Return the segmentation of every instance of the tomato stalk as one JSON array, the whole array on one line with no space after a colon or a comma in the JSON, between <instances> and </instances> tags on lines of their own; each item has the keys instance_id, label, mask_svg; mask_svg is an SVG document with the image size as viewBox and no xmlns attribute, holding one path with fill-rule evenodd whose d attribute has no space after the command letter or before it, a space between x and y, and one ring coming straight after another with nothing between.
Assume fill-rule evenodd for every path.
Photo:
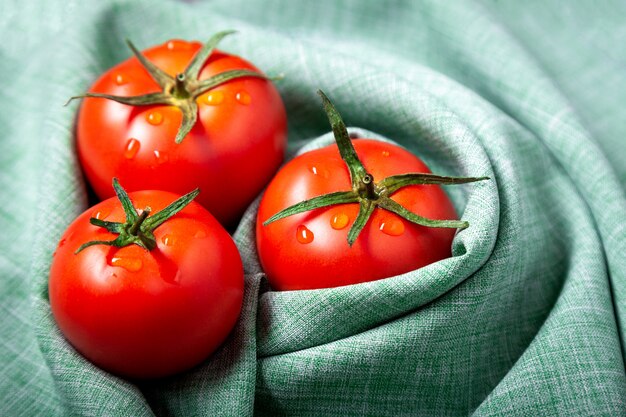
<instances>
[{"instance_id":1,"label":"tomato stalk","mask_svg":"<svg viewBox=\"0 0 626 417\"><path fill-rule=\"evenodd\" d=\"M426 173L409 173L390 176L377 182L361 162L350 139L347 129L339 113L325 94L319 90L325 111L331 125L340 154L348 169L352 186L350 191L340 191L326 194L306 200L286 208L277 213L264 222L264 226L289 216L312 210L342 204L359 203L359 212L347 236L348 243L351 247L377 207L391 212L410 222L427 227L457 228L462 229L469 227L468 221L454 220L442 220L428 219L410 211L390 197L405 186L430 184L441 185L461 184L490 179L487 177L456 177L442 176Z\"/></svg>"},{"instance_id":2,"label":"tomato stalk","mask_svg":"<svg viewBox=\"0 0 626 417\"><path fill-rule=\"evenodd\" d=\"M175 139L175 143L180 143L191 130L197 121L198 108L196 100L199 96L207 91L232 80L247 77L252 77L268 79L265 75L252 70L238 69L225 71L207 79L199 80L199 74L205 63L220 41L226 36L235 32L233 31L222 31L212 36L197 53L184 71L174 77L168 74L146 58L129 40L126 41L129 47L142 66L159 86L162 91L136 96L118 96L100 93L88 93L71 97L65 105L69 104L72 100L84 98L102 98L133 106L165 105L178 107L182 114L182 122Z\"/></svg>"},{"instance_id":3,"label":"tomato stalk","mask_svg":"<svg viewBox=\"0 0 626 417\"><path fill-rule=\"evenodd\" d=\"M154 235L154 230L189 204L199 193L199 188L179 198L160 211L150 216L151 212L151 208L146 206L139 215L133 204L125 190L121 186L117 178L113 178L113 187L125 213L126 219L125 223L104 221L93 217L90 219L90 223L96 226L104 228L108 231L119 235L113 240L108 241L96 240L85 243L76 250L75 255L88 247L99 244L117 247L122 247L135 244L149 251L156 248L157 244Z\"/></svg>"}]
</instances>

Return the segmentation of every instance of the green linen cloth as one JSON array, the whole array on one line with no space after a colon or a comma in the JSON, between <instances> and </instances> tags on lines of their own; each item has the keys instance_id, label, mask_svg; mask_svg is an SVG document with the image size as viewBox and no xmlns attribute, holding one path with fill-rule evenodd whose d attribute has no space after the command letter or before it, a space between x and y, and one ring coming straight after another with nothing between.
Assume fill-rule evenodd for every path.
<instances>
[{"instance_id":1,"label":"green linen cloth","mask_svg":"<svg viewBox=\"0 0 626 417\"><path fill-rule=\"evenodd\" d=\"M108 416L327 416L474 415L478 416L619 415L626 414L626 375L624 365L626 318L626 198L626 124L626 6L623 2L497 1L360 1L216 0L212 2L35 0L3 0L0 5L0 246L0 416L63 415ZM286 74L277 85L288 109L290 150L330 143L329 128L315 90L326 90L348 123L364 134L396 141L422 157L439 174L490 176L493 180L447 189L462 217L472 224L453 241L453 257L404 275L365 284L313 291L275 293L268 288L254 252L254 203L235 234L246 266L245 303L240 322L225 345L202 365L188 373L163 380L137 384L112 376L88 363L67 344L53 322L47 298L47 272L61 231L87 206L85 188L76 159L72 135L76 104L62 107L67 98L86 89L101 72L130 56L123 39L129 38L142 48L174 38L205 40L216 31L233 28L240 33L223 41L221 48L248 58L268 74Z\"/></svg>"}]
</instances>

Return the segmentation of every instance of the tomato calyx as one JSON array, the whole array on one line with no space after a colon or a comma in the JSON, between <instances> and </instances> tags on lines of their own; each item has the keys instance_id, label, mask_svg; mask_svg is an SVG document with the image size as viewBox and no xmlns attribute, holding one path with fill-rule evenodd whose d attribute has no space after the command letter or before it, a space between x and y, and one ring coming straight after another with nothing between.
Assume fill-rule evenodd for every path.
<instances>
[{"instance_id":1,"label":"tomato calyx","mask_svg":"<svg viewBox=\"0 0 626 417\"><path fill-rule=\"evenodd\" d=\"M341 156L349 171L352 189L348 191L338 191L318 196L293 205L284 209L270 217L263 223L264 227L273 222L293 215L320 208L342 204L359 203L359 212L348 233L347 240L351 247L377 207L391 212L412 223L428 227L465 229L470 225L467 221L455 220L437 220L424 217L412 212L391 198L394 193L407 186L416 185L444 185L461 184L490 179L486 177L457 177L443 176L427 173L409 173L390 176L376 182L373 177L366 169L360 160L352 143L345 125L339 113L329 99L322 91L318 90Z\"/></svg>"},{"instance_id":2,"label":"tomato calyx","mask_svg":"<svg viewBox=\"0 0 626 417\"><path fill-rule=\"evenodd\" d=\"M100 93L88 93L71 97L65 105L76 99L87 98L100 98L112 100L120 103L135 106L165 105L178 107L182 114L182 122L175 138L175 143L180 143L191 130L197 121L198 113L198 107L196 100L199 96L207 91L232 80L247 77L252 77L264 79L270 79L264 75L255 71L243 69L228 70L217 74L207 79L200 80L199 75L203 66L221 40L236 31L222 31L212 36L196 54L184 71L173 77L148 60L130 41L126 40L127 45L143 67L160 87L162 91L135 96L118 96Z\"/></svg>"},{"instance_id":3,"label":"tomato calyx","mask_svg":"<svg viewBox=\"0 0 626 417\"><path fill-rule=\"evenodd\" d=\"M113 186L117 196L125 212L126 219L125 223L105 221L94 217L90 217L90 223L96 226L104 228L110 232L118 235L115 239L110 241L96 240L87 242L80 246L74 253L77 254L89 246L98 245L105 245L117 247L122 247L135 244L149 251L157 247L157 243L153 231L189 204L199 193L199 188L179 198L160 211L150 216L151 212L151 207L146 207L139 214L125 190L121 186L117 178L113 178Z\"/></svg>"}]
</instances>

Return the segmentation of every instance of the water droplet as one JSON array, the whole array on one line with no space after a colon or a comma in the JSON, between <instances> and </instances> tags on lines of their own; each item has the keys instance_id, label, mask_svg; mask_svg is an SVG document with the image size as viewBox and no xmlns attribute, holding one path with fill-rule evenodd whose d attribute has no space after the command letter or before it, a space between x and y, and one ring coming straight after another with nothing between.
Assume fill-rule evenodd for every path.
<instances>
[{"instance_id":1,"label":"water droplet","mask_svg":"<svg viewBox=\"0 0 626 417\"><path fill-rule=\"evenodd\" d=\"M163 121L163 114L157 111L151 111L147 113L146 118L146 119L150 124L155 125L160 125Z\"/></svg>"},{"instance_id":2,"label":"water droplet","mask_svg":"<svg viewBox=\"0 0 626 417\"><path fill-rule=\"evenodd\" d=\"M140 143L137 139L133 138L132 138L127 141L124 153L125 158L130 159L134 158L139 150L140 148Z\"/></svg>"},{"instance_id":3,"label":"water droplet","mask_svg":"<svg viewBox=\"0 0 626 417\"><path fill-rule=\"evenodd\" d=\"M181 40L175 39L173 39L166 42L166 46L168 50L183 49L189 49L191 44L188 42Z\"/></svg>"},{"instance_id":4,"label":"water droplet","mask_svg":"<svg viewBox=\"0 0 626 417\"><path fill-rule=\"evenodd\" d=\"M219 91L211 91L206 95L204 100L206 104L211 105L218 105L222 103L224 99L224 95L223 92Z\"/></svg>"},{"instance_id":5,"label":"water droplet","mask_svg":"<svg viewBox=\"0 0 626 417\"><path fill-rule=\"evenodd\" d=\"M111 258L110 265L112 266L121 267L131 272L137 272L142 268L143 264L142 260L138 258L134 257L115 256Z\"/></svg>"},{"instance_id":6,"label":"water droplet","mask_svg":"<svg viewBox=\"0 0 626 417\"><path fill-rule=\"evenodd\" d=\"M379 230L388 235L393 236L398 236L403 234L405 229L404 223L400 219L392 217L386 217L380 220L379 226Z\"/></svg>"},{"instance_id":7,"label":"water droplet","mask_svg":"<svg viewBox=\"0 0 626 417\"><path fill-rule=\"evenodd\" d=\"M297 241L303 244L307 244L312 242L314 240L314 236L313 232L303 225L299 225L297 229L296 234Z\"/></svg>"},{"instance_id":8,"label":"water droplet","mask_svg":"<svg viewBox=\"0 0 626 417\"><path fill-rule=\"evenodd\" d=\"M154 154L155 158L158 164L163 164L169 161L169 157L167 153L162 151L156 150L155 149Z\"/></svg>"},{"instance_id":9,"label":"water droplet","mask_svg":"<svg viewBox=\"0 0 626 417\"><path fill-rule=\"evenodd\" d=\"M66 238L62 238L59 242L57 248L61 248L66 242L67 240Z\"/></svg>"},{"instance_id":10,"label":"water droplet","mask_svg":"<svg viewBox=\"0 0 626 417\"><path fill-rule=\"evenodd\" d=\"M123 74L119 73L118 73L114 75L114 83L120 86L126 84L127 84L128 80L127 79Z\"/></svg>"},{"instance_id":11,"label":"water droplet","mask_svg":"<svg viewBox=\"0 0 626 417\"><path fill-rule=\"evenodd\" d=\"M324 168L320 168L316 166L312 166L308 169L315 175L318 175L324 178L329 178L330 174L328 170Z\"/></svg>"},{"instance_id":12,"label":"water droplet","mask_svg":"<svg viewBox=\"0 0 626 417\"><path fill-rule=\"evenodd\" d=\"M344 228L348 225L349 221L349 217L345 213L341 212L336 214L331 218L331 227L336 230L339 230Z\"/></svg>"},{"instance_id":13,"label":"water droplet","mask_svg":"<svg viewBox=\"0 0 626 417\"><path fill-rule=\"evenodd\" d=\"M388 157L390 156L390 152L386 150L382 151L382 156L387 157Z\"/></svg>"},{"instance_id":14,"label":"water droplet","mask_svg":"<svg viewBox=\"0 0 626 417\"><path fill-rule=\"evenodd\" d=\"M176 243L178 239L172 235L170 234L165 234L161 239L164 245L168 246L172 246Z\"/></svg>"},{"instance_id":15,"label":"water droplet","mask_svg":"<svg viewBox=\"0 0 626 417\"><path fill-rule=\"evenodd\" d=\"M241 91L236 94L236 100L240 103L244 105L247 105L251 103L251 98L250 94L244 91Z\"/></svg>"},{"instance_id":16,"label":"water droplet","mask_svg":"<svg viewBox=\"0 0 626 417\"><path fill-rule=\"evenodd\" d=\"M205 238L207 236L206 231L205 231L201 229L197 231L196 231L194 235L195 238Z\"/></svg>"},{"instance_id":17,"label":"water droplet","mask_svg":"<svg viewBox=\"0 0 626 417\"><path fill-rule=\"evenodd\" d=\"M112 209L108 208L100 208L93 211L91 217L101 220L103 220L110 215Z\"/></svg>"}]
</instances>

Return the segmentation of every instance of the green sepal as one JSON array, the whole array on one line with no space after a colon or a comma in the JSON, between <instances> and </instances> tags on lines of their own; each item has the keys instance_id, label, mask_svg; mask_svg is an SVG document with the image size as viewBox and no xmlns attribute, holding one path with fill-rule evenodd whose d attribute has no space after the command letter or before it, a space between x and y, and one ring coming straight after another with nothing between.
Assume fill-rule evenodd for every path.
<instances>
[{"instance_id":1,"label":"green sepal","mask_svg":"<svg viewBox=\"0 0 626 417\"><path fill-rule=\"evenodd\" d=\"M90 223L96 226L105 228L108 231L112 233L121 233L123 229L124 224L116 222L112 222L104 221L93 217L89 219Z\"/></svg>"},{"instance_id":2,"label":"green sepal","mask_svg":"<svg viewBox=\"0 0 626 417\"><path fill-rule=\"evenodd\" d=\"M169 86L174 82L174 78L158 67L144 56L133 44L129 39L126 39L126 43L131 50L142 66L162 89L165 89Z\"/></svg>"},{"instance_id":3,"label":"green sepal","mask_svg":"<svg viewBox=\"0 0 626 417\"><path fill-rule=\"evenodd\" d=\"M359 207L359 212L353 224L350 229L348 234L347 239L349 246L352 246L363 229L369 220L369 219L377 205L374 201L370 200L362 200Z\"/></svg>"},{"instance_id":4,"label":"green sepal","mask_svg":"<svg viewBox=\"0 0 626 417\"><path fill-rule=\"evenodd\" d=\"M469 226L469 222L458 220L439 220L429 219L418 215L410 211L400 204L390 198L381 198L377 204L379 207L394 213L403 218L413 223L427 227L446 228L455 228L464 229Z\"/></svg>"},{"instance_id":5,"label":"green sepal","mask_svg":"<svg viewBox=\"0 0 626 417\"><path fill-rule=\"evenodd\" d=\"M484 180L488 180L490 177L459 177L443 176L427 173L408 173L388 177L382 180L378 184L379 187L383 187L387 189L389 195L402 188L411 185L445 185L462 184Z\"/></svg>"},{"instance_id":6,"label":"green sepal","mask_svg":"<svg viewBox=\"0 0 626 417\"><path fill-rule=\"evenodd\" d=\"M121 204L124 210L127 222L133 222L138 218L138 214L128 195L125 190L121 186L117 178L113 178L112 183L115 193Z\"/></svg>"},{"instance_id":7,"label":"green sepal","mask_svg":"<svg viewBox=\"0 0 626 417\"><path fill-rule=\"evenodd\" d=\"M237 32L233 30L226 30L215 34L210 38L196 54L184 72L187 78L192 79L197 79L202 68L202 67L222 39L227 36Z\"/></svg>"},{"instance_id":8,"label":"green sepal","mask_svg":"<svg viewBox=\"0 0 626 417\"><path fill-rule=\"evenodd\" d=\"M182 118L181 125L179 129L175 138L175 143L180 144L187 135L191 131L195 124L197 120L198 110L198 106L194 100L188 100L183 102L178 106L182 113Z\"/></svg>"},{"instance_id":9,"label":"green sepal","mask_svg":"<svg viewBox=\"0 0 626 417\"><path fill-rule=\"evenodd\" d=\"M259 78L269 80L269 78L263 74L251 70L241 69L237 69L233 70L228 70L214 75L207 79L198 82L196 87L192 90L192 94L196 97L207 91L232 80L247 77Z\"/></svg>"},{"instance_id":10,"label":"green sepal","mask_svg":"<svg viewBox=\"0 0 626 417\"><path fill-rule=\"evenodd\" d=\"M90 223L96 226L105 228L108 232L119 234L115 239L110 241L98 240L87 242L81 245L75 252L75 255L90 246L97 245L106 245L116 247L123 247L131 244L135 244L149 251L157 247L157 243L154 234L154 230L183 209L199 194L199 188L179 198L160 211L151 215L151 211L150 207L144 208L140 214L138 214L127 193L121 186L117 178L113 178L113 187L125 213L126 219L125 223L111 222L105 221L95 218L90 218Z\"/></svg>"},{"instance_id":11,"label":"green sepal","mask_svg":"<svg viewBox=\"0 0 626 417\"><path fill-rule=\"evenodd\" d=\"M273 222L289 216L315 209L333 205L355 203L359 201L358 195L351 191L345 191L341 192L336 192L327 194L307 200L301 202L291 206L277 213L264 222L263 225L265 226Z\"/></svg>"},{"instance_id":12,"label":"green sepal","mask_svg":"<svg viewBox=\"0 0 626 417\"><path fill-rule=\"evenodd\" d=\"M100 93L87 93L71 97L65 105L76 99L87 98L100 98L112 100L123 104L135 106L160 105L173 106L178 107L183 116L181 124L174 141L180 144L197 122L198 113L197 98L206 91L233 80L246 77L252 77L270 80L270 78L255 71L243 69L228 70L203 80L198 79L201 70L219 42L226 36L236 32L234 31L222 31L212 36L196 54L187 67L184 72L172 77L149 60L128 40L126 41L129 47L142 66L160 87L163 91L136 96L118 96Z\"/></svg>"},{"instance_id":13,"label":"green sepal","mask_svg":"<svg viewBox=\"0 0 626 417\"><path fill-rule=\"evenodd\" d=\"M359 212L348 233L347 240L351 247L369 220L376 207L389 211L412 223L428 227L456 228L463 229L469 226L468 222L460 220L443 220L429 219L412 212L390 198L390 195L406 186L431 184L442 185L462 184L490 179L486 177L455 177L443 176L427 173L410 173L391 176L383 179L377 183L367 171L358 157L342 118L332 103L322 91L318 90L341 156L349 171L352 187L352 191L340 191L322 195L301 202L286 208L275 214L262 224L265 226L277 220L296 214L337 204L359 203Z\"/></svg>"},{"instance_id":14,"label":"green sepal","mask_svg":"<svg viewBox=\"0 0 626 417\"><path fill-rule=\"evenodd\" d=\"M160 211L147 218L144 224L145 230L153 231L167 220L176 214L192 202L201 191L197 188L196 189L184 195L176 200Z\"/></svg>"},{"instance_id":15,"label":"green sepal","mask_svg":"<svg viewBox=\"0 0 626 417\"><path fill-rule=\"evenodd\" d=\"M322 90L318 90L318 94L322 100L324 109L332 128L335 140L342 158L345 162L349 170L352 186L354 190L362 184L362 179L367 173L355 150L344 122L336 108Z\"/></svg>"},{"instance_id":16,"label":"green sepal","mask_svg":"<svg viewBox=\"0 0 626 417\"><path fill-rule=\"evenodd\" d=\"M102 98L107 99L128 105L137 106L160 105L174 105L174 102L170 96L160 92L156 92L143 95L135 96L118 96L101 93L84 93L86 94L71 97L65 104L66 107L72 100L86 98Z\"/></svg>"}]
</instances>

